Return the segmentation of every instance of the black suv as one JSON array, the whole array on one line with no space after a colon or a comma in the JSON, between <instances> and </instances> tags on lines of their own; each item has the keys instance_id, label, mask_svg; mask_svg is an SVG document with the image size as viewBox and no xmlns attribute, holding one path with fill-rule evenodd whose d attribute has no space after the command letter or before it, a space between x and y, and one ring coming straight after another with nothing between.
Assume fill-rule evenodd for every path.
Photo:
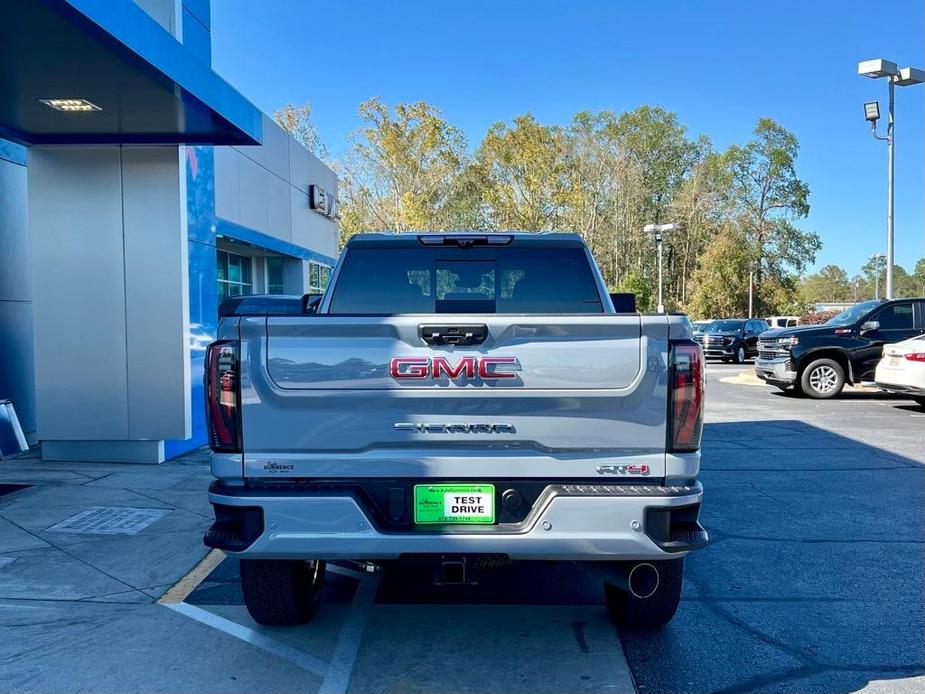
<instances>
[{"instance_id":1,"label":"black suv","mask_svg":"<svg viewBox=\"0 0 925 694\"><path fill-rule=\"evenodd\" d=\"M758 377L784 390L793 389L796 393L822 399L837 396L846 384L873 380L876 367L881 357L883 344L898 342L925 333L925 298L912 299L874 300L860 303L839 314L824 324L772 330L761 336L755 370Z\"/></svg>"},{"instance_id":2,"label":"black suv","mask_svg":"<svg viewBox=\"0 0 925 694\"><path fill-rule=\"evenodd\" d=\"M710 358L719 358L725 361L734 361L741 364L748 358L758 355L758 336L769 329L769 325L762 319L719 319L712 322L700 333L695 333L694 338L702 346L705 357Z\"/></svg>"}]
</instances>

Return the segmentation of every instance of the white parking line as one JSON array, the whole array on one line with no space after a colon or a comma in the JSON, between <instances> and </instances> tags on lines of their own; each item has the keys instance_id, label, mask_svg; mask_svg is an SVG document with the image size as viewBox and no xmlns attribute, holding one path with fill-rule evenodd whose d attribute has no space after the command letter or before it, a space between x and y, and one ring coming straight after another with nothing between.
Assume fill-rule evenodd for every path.
<instances>
[{"instance_id":1,"label":"white parking line","mask_svg":"<svg viewBox=\"0 0 925 694\"><path fill-rule=\"evenodd\" d=\"M381 578L379 573L367 573L334 565L328 565L327 570L359 580L356 591L340 631L331 663L271 638L255 630L186 602L160 602L163 606L290 662L305 670L323 678L318 694L345 694L348 688L365 629L373 607ZM203 581L204 575L197 575L197 583Z\"/></svg>"},{"instance_id":2,"label":"white parking line","mask_svg":"<svg viewBox=\"0 0 925 694\"><path fill-rule=\"evenodd\" d=\"M185 602L164 604L165 607L191 618L205 625L216 629L267 652L285 659L301 668L326 679L330 668L328 663L307 653L275 640L254 630Z\"/></svg>"},{"instance_id":3,"label":"white parking line","mask_svg":"<svg viewBox=\"0 0 925 694\"><path fill-rule=\"evenodd\" d=\"M359 584L341 630L330 667L317 694L345 694L348 686L359 651L363 635L373 607L381 578L379 573L364 575Z\"/></svg>"}]
</instances>

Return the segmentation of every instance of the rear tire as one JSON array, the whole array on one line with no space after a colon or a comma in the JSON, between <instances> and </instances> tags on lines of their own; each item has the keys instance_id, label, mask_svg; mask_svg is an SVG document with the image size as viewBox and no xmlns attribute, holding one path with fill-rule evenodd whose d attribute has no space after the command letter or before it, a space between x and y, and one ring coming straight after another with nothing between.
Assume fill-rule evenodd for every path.
<instances>
[{"instance_id":1,"label":"rear tire","mask_svg":"<svg viewBox=\"0 0 925 694\"><path fill-rule=\"evenodd\" d=\"M829 399L839 395L845 384L845 375L844 370L840 364L832 359L822 358L811 362L802 372L800 382L803 392L810 397L816 399Z\"/></svg>"},{"instance_id":2,"label":"rear tire","mask_svg":"<svg viewBox=\"0 0 925 694\"><path fill-rule=\"evenodd\" d=\"M659 582L654 594L648 598L640 599L610 583L604 583L605 596L608 613L614 622L622 626L637 628L655 628L668 623L676 612L680 602L683 574L683 558L650 562L659 569Z\"/></svg>"},{"instance_id":3,"label":"rear tire","mask_svg":"<svg viewBox=\"0 0 925 694\"><path fill-rule=\"evenodd\" d=\"M315 614L320 603L325 573L326 563L322 561L282 560L255 560L241 559L240 564L241 582L245 605L252 618L260 625L295 625L307 623Z\"/></svg>"}]
</instances>

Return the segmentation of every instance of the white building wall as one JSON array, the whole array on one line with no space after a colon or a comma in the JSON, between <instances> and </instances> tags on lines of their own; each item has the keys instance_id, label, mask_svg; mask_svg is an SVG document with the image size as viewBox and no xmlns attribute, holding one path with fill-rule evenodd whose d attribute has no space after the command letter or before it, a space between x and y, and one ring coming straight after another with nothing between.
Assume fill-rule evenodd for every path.
<instances>
[{"instance_id":1,"label":"white building wall","mask_svg":"<svg viewBox=\"0 0 925 694\"><path fill-rule=\"evenodd\" d=\"M187 347L188 319L187 242L185 174L177 147L103 147L35 147L30 150L28 195L34 281L34 335L37 432L46 459L160 462L163 439L190 436L190 377Z\"/></svg>"},{"instance_id":2,"label":"white building wall","mask_svg":"<svg viewBox=\"0 0 925 694\"><path fill-rule=\"evenodd\" d=\"M263 116L264 146L242 147L216 147L214 155L216 215L226 220L328 256L336 257L338 253L338 238L337 223L309 209L308 187L315 184L336 195L337 180L334 172L281 129L271 118Z\"/></svg>"}]
</instances>

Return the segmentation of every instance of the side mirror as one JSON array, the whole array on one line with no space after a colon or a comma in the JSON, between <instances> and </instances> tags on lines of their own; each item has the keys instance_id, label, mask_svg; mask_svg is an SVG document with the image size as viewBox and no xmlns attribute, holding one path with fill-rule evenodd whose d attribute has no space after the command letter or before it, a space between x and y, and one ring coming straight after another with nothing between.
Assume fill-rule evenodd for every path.
<instances>
[{"instance_id":1,"label":"side mirror","mask_svg":"<svg viewBox=\"0 0 925 694\"><path fill-rule=\"evenodd\" d=\"M306 314L312 314L316 313L324 294L305 294L302 298L302 312Z\"/></svg>"},{"instance_id":2,"label":"side mirror","mask_svg":"<svg viewBox=\"0 0 925 694\"><path fill-rule=\"evenodd\" d=\"M635 294L631 293L609 293L614 309L618 313L636 313L636 303Z\"/></svg>"},{"instance_id":3,"label":"side mirror","mask_svg":"<svg viewBox=\"0 0 925 694\"><path fill-rule=\"evenodd\" d=\"M865 321L860 327L859 331L862 335L866 333L878 330L880 327L880 323L877 321Z\"/></svg>"}]
</instances>

